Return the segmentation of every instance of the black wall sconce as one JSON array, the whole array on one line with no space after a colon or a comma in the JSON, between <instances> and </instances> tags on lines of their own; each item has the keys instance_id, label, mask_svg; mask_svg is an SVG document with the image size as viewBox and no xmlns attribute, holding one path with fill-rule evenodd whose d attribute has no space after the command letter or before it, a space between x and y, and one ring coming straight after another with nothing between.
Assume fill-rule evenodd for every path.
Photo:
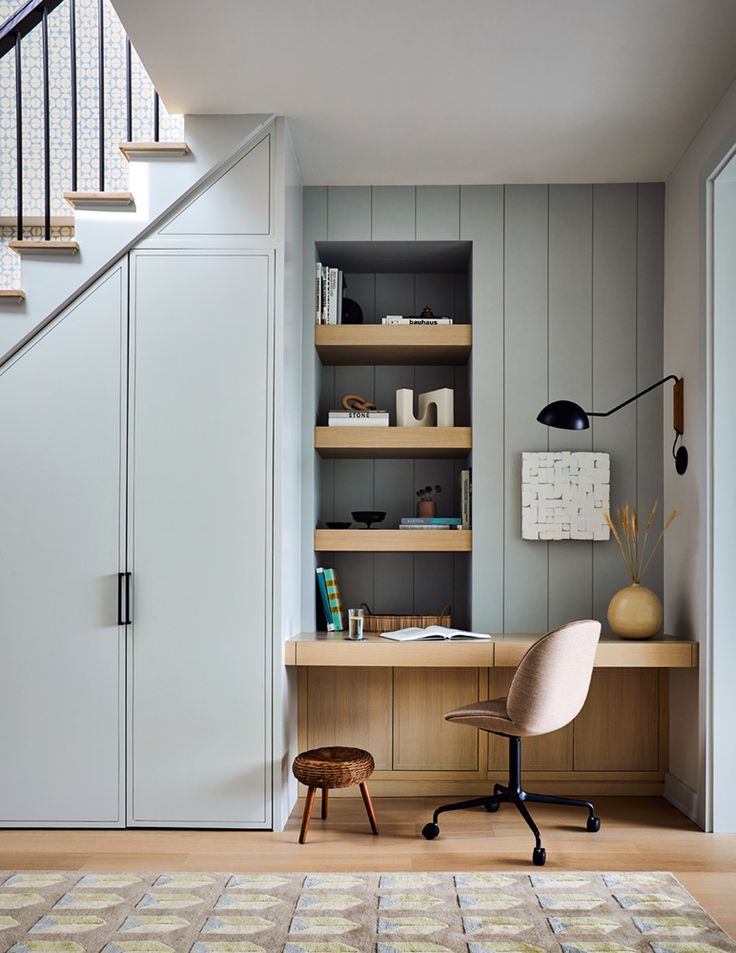
<instances>
[{"instance_id":1,"label":"black wall sconce","mask_svg":"<svg viewBox=\"0 0 736 953\"><path fill-rule=\"evenodd\" d=\"M576 403L565 399L553 401L542 409L536 419L545 426L571 430L584 430L590 427L590 417L608 417L668 381L674 381L673 398L673 425L675 432L675 438L672 449L676 472L681 475L686 472L688 464L688 452L684 446L677 447L678 441L684 432L684 380L673 375L669 375L606 412L587 412Z\"/></svg>"}]
</instances>

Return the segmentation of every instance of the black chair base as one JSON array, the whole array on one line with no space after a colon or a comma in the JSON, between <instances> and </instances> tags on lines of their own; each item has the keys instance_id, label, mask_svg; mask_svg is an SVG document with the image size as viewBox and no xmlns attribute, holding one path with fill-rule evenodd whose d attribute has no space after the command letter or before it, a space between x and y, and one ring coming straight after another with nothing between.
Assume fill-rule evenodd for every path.
<instances>
[{"instance_id":1,"label":"black chair base","mask_svg":"<svg viewBox=\"0 0 736 953\"><path fill-rule=\"evenodd\" d=\"M546 852L542 844L540 832L527 808L526 803L544 803L585 808L588 812L586 827L587 832L596 832L600 830L601 823L592 803L577 799L532 793L524 790L521 781L520 738L516 736L509 736L509 777L507 786L499 784L494 785L493 794L441 806L435 810L432 821L423 827L422 836L429 841L435 839L440 833L438 822L439 815L446 812L484 806L491 813L498 811L502 803L510 803L515 806L535 836L535 846L532 857L533 865L542 866L546 863Z\"/></svg>"}]
</instances>

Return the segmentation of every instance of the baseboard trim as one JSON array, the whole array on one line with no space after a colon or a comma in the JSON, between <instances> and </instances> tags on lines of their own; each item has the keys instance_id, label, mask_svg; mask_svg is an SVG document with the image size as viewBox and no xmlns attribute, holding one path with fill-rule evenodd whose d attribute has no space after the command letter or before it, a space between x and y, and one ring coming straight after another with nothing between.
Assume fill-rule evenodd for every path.
<instances>
[{"instance_id":1,"label":"baseboard trim","mask_svg":"<svg viewBox=\"0 0 736 953\"><path fill-rule=\"evenodd\" d=\"M664 798L694 822L698 824L698 794L682 781L666 771L664 782Z\"/></svg>"}]
</instances>

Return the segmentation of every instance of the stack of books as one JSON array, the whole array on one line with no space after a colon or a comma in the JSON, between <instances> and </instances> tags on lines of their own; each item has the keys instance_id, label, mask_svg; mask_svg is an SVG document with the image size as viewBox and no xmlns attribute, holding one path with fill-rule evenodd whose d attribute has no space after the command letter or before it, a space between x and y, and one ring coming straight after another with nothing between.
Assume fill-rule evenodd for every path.
<instances>
[{"instance_id":1,"label":"stack of books","mask_svg":"<svg viewBox=\"0 0 736 953\"><path fill-rule=\"evenodd\" d=\"M325 266L317 261L315 279L315 324L337 324L342 323L342 304L344 285L343 272L338 269Z\"/></svg>"},{"instance_id":2,"label":"stack of books","mask_svg":"<svg viewBox=\"0 0 736 953\"><path fill-rule=\"evenodd\" d=\"M353 427L351 426L366 427L389 427L389 412L381 410L361 411L356 410L350 411L339 411L335 410L328 413L328 426Z\"/></svg>"},{"instance_id":3,"label":"stack of books","mask_svg":"<svg viewBox=\"0 0 736 953\"><path fill-rule=\"evenodd\" d=\"M329 568L317 567L316 573L318 592L318 607L321 607L321 614L327 631L344 631L343 616L339 588L334 569Z\"/></svg>"},{"instance_id":4,"label":"stack of books","mask_svg":"<svg viewBox=\"0 0 736 953\"><path fill-rule=\"evenodd\" d=\"M410 517L406 518L402 518L399 529L424 530L440 530L448 531L452 529L462 529L462 520L458 517Z\"/></svg>"},{"instance_id":5,"label":"stack of books","mask_svg":"<svg viewBox=\"0 0 736 953\"><path fill-rule=\"evenodd\" d=\"M391 315L386 315L382 320L382 324L387 325L453 325L453 319L445 316L435 317Z\"/></svg>"}]
</instances>

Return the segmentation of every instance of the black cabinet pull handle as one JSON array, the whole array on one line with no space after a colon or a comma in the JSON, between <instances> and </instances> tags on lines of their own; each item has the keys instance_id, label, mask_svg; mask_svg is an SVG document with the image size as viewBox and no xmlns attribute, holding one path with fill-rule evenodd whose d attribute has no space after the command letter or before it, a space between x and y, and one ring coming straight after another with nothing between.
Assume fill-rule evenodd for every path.
<instances>
[{"instance_id":1,"label":"black cabinet pull handle","mask_svg":"<svg viewBox=\"0 0 736 953\"><path fill-rule=\"evenodd\" d=\"M130 611L130 582L131 572L122 572L118 574L118 625L126 625L131 624Z\"/></svg>"}]
</instances>

